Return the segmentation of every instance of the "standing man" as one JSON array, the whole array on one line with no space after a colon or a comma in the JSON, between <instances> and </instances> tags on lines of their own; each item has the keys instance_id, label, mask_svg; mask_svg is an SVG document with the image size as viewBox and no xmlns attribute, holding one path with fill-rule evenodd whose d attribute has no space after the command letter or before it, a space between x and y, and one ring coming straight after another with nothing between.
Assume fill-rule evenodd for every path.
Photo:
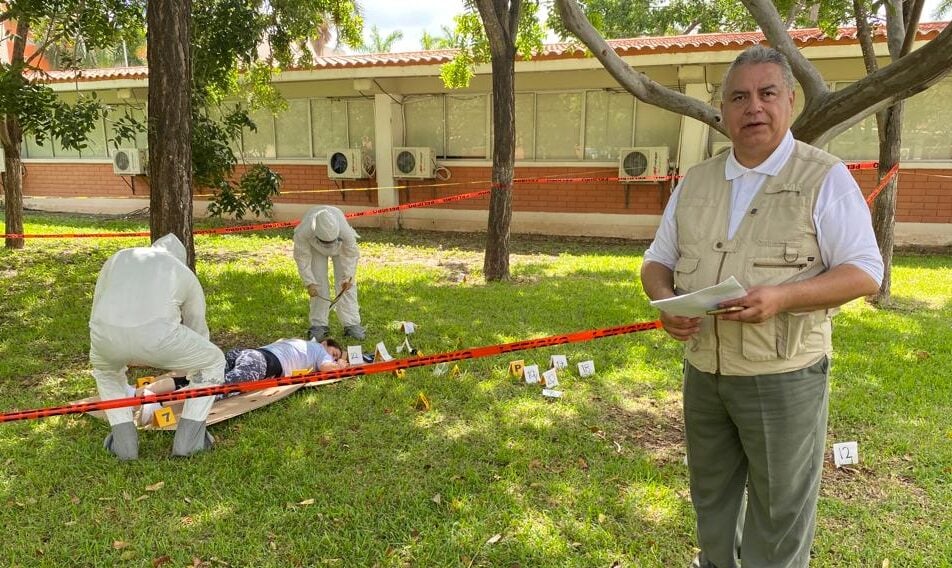
<instances>
[{"instance_id":1,"label":"standing man","mask_svg":"<svg viewBox=\"0 0 952 568\"><path fill-rule=\"evenodd\" d=\"M90 360L101 400L127 397L127 365L140 365L173 370L177 374L190 375L190 389L222 384L225 362L222 351L209 341L209 332L205 319L205 301L202 288L196 276L187 266L185 247L174 234L169 234L155 241L152 246L122 249L108 259L101 270L96 284L90 320ZM215 397L187 399L179 420L173 444L173 456L189 456L211 447L214 440L207 432L205 422ZM138 456L138 441L131 408L118 408L105 411L112 430L103 443L106 449L121 460L135 460Z\"/></svg>"},{"instance_id":2,"label":"standing man","mask_svg":"<svg viewBox=\"0 0 952 568\"><path fill-rule=\"evenodd\" d=\"M293 255L299 274L307 289L310 299L310 328L307 337L320 341L329 335L329 312L332 305L336 308L345 335L361 341L365 338L365 332L361 324L355 276L359 254L356 240L359 235L350 226L341 210L331 206L317 206L308 211L295 229L293 239L294 246ZM334 268L335 296L329 294L328 259L332 259Z\"/></svg>"},{"instance_id":3,"label":"standing man","mask_svg":"<svg viewBox=\"0 0 952 568\"><path fill-rule=\"evenodd\" d=\"M672 196L640 273L645 292L653 301L689 293L735 276L747 290L747 296L723 303L720 307L739 306L742 310L712 317L684 318L661 312L663 327L674 339L685 342L683 396L691 496L697 515L699 554L692 567L735 568L741 551L744 567L801 568L809 563L823 460L828 409L828 374L831 351L831 317L842 303L877 291L883 275L883 265L862 194L843 163L834 156L793 139L789 131L793 113L794 79L786 58L773 48L754 46L737 57L723 79L721 109L734 149L691 168Z\"/></svg>"}]
</instances>

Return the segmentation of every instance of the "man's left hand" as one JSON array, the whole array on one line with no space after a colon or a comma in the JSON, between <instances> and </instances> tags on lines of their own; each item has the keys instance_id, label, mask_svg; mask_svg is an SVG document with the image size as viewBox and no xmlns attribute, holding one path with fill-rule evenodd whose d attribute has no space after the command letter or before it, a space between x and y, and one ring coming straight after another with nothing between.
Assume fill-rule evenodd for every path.
<instances>
[{"instance_id":1,"label":"man's left hand","mask_svg":"<svg viewBox=\"0 0 952 568\"><path fill-rule=\"evenodd\" d=\"M727 301L720 303L718 307L724 308L732 306L741 306L745 308L741 311L722 314L715 316L723 320L736 321L748 323L761 323L781 312L786 311L786 295L780 287L774 286L764 286L760 287L755 286L749 289L747 295L741 298Z\"/></svg>"}]
</instances>

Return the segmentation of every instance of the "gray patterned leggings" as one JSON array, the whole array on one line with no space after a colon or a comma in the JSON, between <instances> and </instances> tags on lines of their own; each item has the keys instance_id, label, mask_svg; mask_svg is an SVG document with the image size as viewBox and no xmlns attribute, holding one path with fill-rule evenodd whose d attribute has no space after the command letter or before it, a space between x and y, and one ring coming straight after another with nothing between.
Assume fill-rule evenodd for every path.
<instances>
[{"instance_id":1,"label":"gray patterned leggings","mask_svg":"<svg viewBox=\"0 0 952 568\"><path fill-rule=\"evenodd\" d=\"M264 355L258 349L248 349L237 348L228 350L225 354L226 363L225 367L224 384L231 384L264 379L267 375L267 362Z\"/></svg>"}]
</instances>

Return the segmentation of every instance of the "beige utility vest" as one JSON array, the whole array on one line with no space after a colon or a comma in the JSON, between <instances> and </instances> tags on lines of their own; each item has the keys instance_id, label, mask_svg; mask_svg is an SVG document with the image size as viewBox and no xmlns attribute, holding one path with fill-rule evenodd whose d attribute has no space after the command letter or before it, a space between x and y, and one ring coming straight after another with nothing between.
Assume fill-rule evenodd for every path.
<instances>
[{"instance_id":1,"label":"beige utility vest","mask_svg":"<svg viewBox=\"0 0 952 568\"><path fill-rule=\"evenodd\" d=\"M768 178L753 199L732 239L727 238L732 193L731 182L725 179L726 153L703 162L690 169L685 177L675 211L680 258L673 272L676 294L686 294L718 283L733 276L745 287L782 284L807 279L826 270L821 260L813 214L820 187L831 167L839 161L836 157L798 141L792 154L777 176ZM762 323L756 324L719 320L710 316L702 318L700 333L685 344L685 358L696 368L704 372L744 376L780 373L805 368L832 351L830 318L835 310L821 310L804 313L781 313Z\"/></svg>"}]
</instances>

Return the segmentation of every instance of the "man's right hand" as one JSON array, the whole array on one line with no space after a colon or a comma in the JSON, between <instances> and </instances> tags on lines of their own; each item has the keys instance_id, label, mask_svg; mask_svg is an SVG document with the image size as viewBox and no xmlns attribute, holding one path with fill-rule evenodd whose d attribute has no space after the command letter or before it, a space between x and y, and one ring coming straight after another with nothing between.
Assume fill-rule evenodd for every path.
<instances>
[{"instance_id":1,"label":"man's right hand","mask_svg":"<svg viewBox=\"0 0 952 568\"><path fill-rule=\"evenodd\" d=\"M700 330L700 324L701 318L697 317L693 318L672 315L662 311L660 314L660 319L665 330L671 337L679 341L686 341L696 335Z\"/></svg>"},{"instance_id":2,"label":"man's right hand","mask_svg":"<svg viewBox=\"0 0 952 568\"><path fill-rule=\"evenodd\" d=\"M307 285L307 290L310 297L315 297L319 295L319 288L317 284L311 284Z\"/></svg>"}]
</instances>

